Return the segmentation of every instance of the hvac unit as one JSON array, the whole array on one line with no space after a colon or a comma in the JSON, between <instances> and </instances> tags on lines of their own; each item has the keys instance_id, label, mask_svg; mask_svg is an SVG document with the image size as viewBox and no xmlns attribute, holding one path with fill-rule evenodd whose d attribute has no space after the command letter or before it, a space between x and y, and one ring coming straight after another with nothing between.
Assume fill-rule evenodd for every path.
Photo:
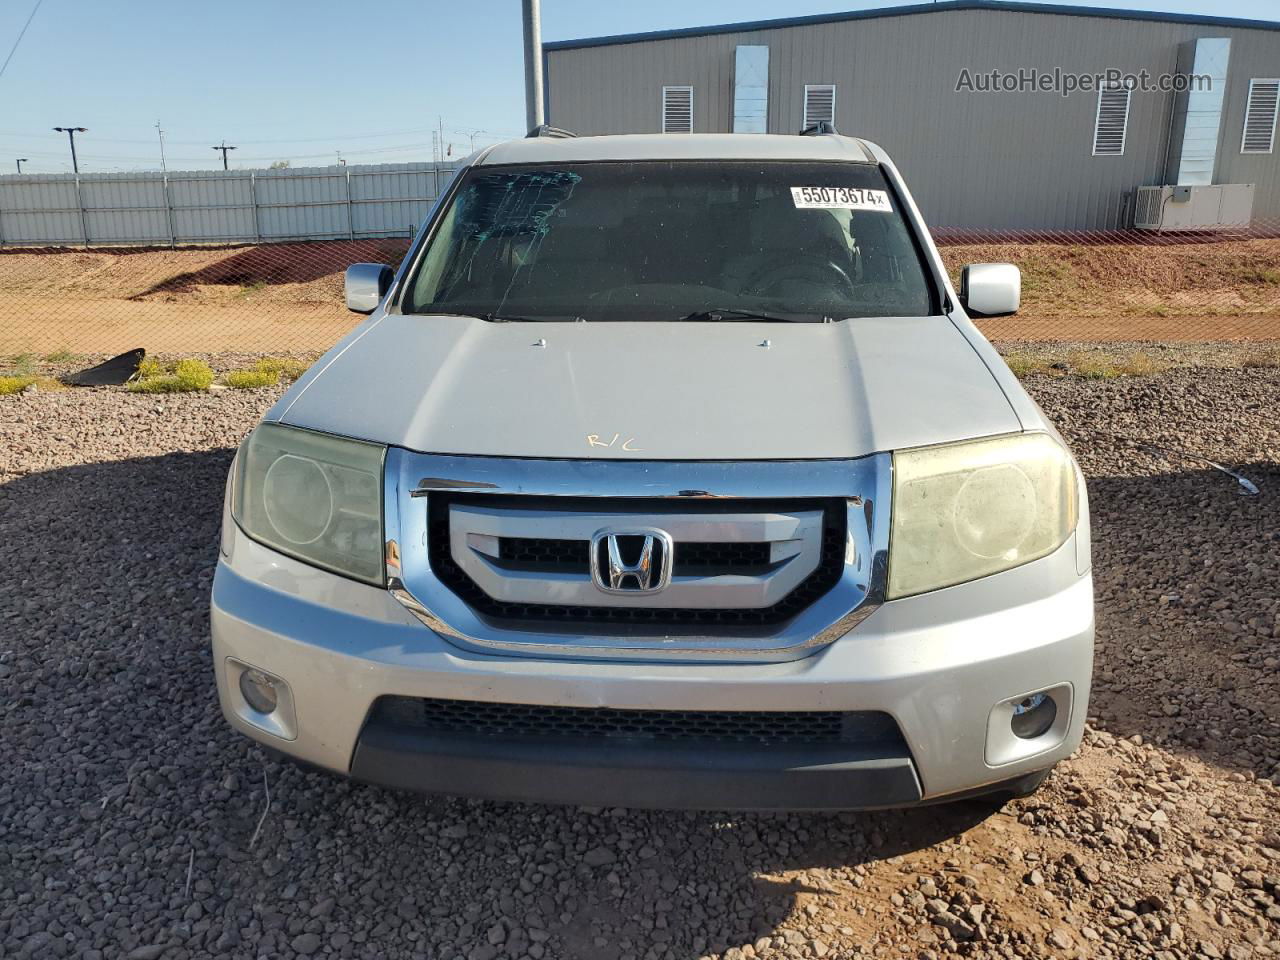
<instances>
[{"instance_id":1,"label":"hvac unit","mask_svg":"<svg viewBox=\"0 0 1280 960\"><path fill-rule=\"evenodd\" d=\"M1162 232L1222 230L1231 228L1244 229L1250 224L1254 192L1254 184L1221 184L1202 186L1145 186L1137 188L1134 218L1134 226L1138 229Z\"/></svg>"}]
</instances>

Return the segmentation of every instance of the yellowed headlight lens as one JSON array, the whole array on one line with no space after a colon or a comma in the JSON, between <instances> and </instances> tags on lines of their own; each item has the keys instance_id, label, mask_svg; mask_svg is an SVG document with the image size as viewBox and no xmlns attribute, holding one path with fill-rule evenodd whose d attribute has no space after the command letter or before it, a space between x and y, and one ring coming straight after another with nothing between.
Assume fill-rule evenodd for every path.
<instances>
[{"instance_id":1,"label":"yellowed headlight lens","mask_svg":"<svg viewBox=\"0 0 1280 960\"><path fill-rule=\"evenodd\" d=\"M901 451L894 453L894 495L890 544L888 593L891 598L913 595L987 576L1047 555L1061 546L1075 529L1078 509L1075 472L1067 451L1053 438L1045 434L1025 434Z\"/></svg>"}]
</instances>

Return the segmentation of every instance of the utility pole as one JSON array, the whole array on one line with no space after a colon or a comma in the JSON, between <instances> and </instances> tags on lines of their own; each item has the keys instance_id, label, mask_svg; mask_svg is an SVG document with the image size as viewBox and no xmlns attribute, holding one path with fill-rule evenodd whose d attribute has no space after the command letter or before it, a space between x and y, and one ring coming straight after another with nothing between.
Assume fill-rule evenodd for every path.
<instances>
[{"instance_id":1,"label":"utility pole","mask_svg":"<svg viewBox=\"0 0 1280 960\"><path fill-rule=\"evenodd\" d=\"M337 162L339 166L346 166L347 162L342 156L340 151L336 151L337 157Z\"/></svg>"},{"instance_id":2,"label":"utility pole","mask_svg":"<svg viewBox=\"0 0 1280 960\"><path fill-rule=\"evenodd\" d=\"M73 164L73 172L78 174L78 162L76 154L74 137L76 133L80 133L87 132L87 128L81 127L64 127L58 126L53 128L54 131L68 133Z\"/></svg>"},{"instance_id":3,"label":"utility pole","mask_svg":"<svg viewBox=\"0 0 1280 960\"><path fill-rule=\"evenodd\" d=\"M527 126L530 130L545 123L543 102L542 49L540 26L540 7L539 0L522 0L525 53L525 76L527 119Z\"/></svg>"},{"instance_id":4,"label":"utility pole","mask_svg":"<svg viewBox=\"0 0 1280 960\"><path fill-rule=\"evenodd\" d=\"M229 170L227 155L227 152L238 148L234 146L227 146L224 139L221 145L212 147L213 150L222 152L222 158L224 166L224 170Z\"/></svg>"},{"instance_id":5,"label":"utility pole","mask_svg":"<svg viewBox=\"0 0 1280 960\"><path fill-rule=\"evenodd\" d=\"M20 174L22 173L21 165L25 162L29 162L28 158L20 158L16 160L17 169L17 173Z\"/></svg>"},{"instance_id":6,"label":"utility pole","mask_svg":"<svg viewBox=\"0 0 1280 960\"><path fill-rule=\"evenodd\" d=\"M157 120L155 127L158 133L160 146L160 155L162 170L162 172L167 172L164 144L164 134L159 120Z\"/></svg>"}]
</instances>

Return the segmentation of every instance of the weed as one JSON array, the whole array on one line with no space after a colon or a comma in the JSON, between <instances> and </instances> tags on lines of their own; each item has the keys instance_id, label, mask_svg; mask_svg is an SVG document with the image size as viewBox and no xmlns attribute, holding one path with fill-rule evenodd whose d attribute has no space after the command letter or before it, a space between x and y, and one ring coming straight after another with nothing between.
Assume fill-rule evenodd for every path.
<instances>
[{"instance_id":1,"label":"weed","mask_svg":"<svg viewBox=\"0 0 1280 960\"><path fill-rule=\"evenodd\" d=\"M35 355L31 353L22 353L12 357L8 365L14 374L20 376L28 376L34 374Z\"/></svg>"},{"instance_id":2,"label":"weed","mask_svg":"<svg viewBox=\"0 0 1280 960\"><path fill-rule=\"evenodd\" d=\"M0 376L0 396L15 394L19 392L31 384L35 383L36 378L32 376Z\"/></svg>"},{"instance_id":3,"label":"weed","mask_svg":"<svg viewBox=\"0 0 1280 960\"><path fill-rule=\"evenodd\" d=\"M1162 373L1167 366L1146 353L1138 351L1130 354L1125 358L1117 363L1116 367L1120 375L1127 376L1150 376Z\"/></svg>"},{"instance_id":4,"label":"weed","mask_svg":"<svg viewBox=\"0 0 1280 960\"><path fill-rule=\"evenodd\" d=\"M214 372L205 362L195 359L182 359L175 364L172 373L161 372L131 382L127 387L131 392L152 393L191 392L207 390L214 380Z\"/></svg>"},{"instance_id":5,"label":"weed","mask_svg":"<svg viewBox=\"0 0 1280 960\"><path fill-rule=\"evenodd\" d=\"M1067 358L1070 370L1074 373L1086 379L1111 379L1122 375L1119 367L1110 359L1103 355L1081 351L1073 351Z\"/></svg>"},{"instance_id":6,"label":"weed","mask_svg":"<svg viewBox=\"0 0 1280 960\"><path fill-rule=\"evenodd\" d=\"M1254 266L1241 267L1237 275L1240 281L1247 283L1255 283L1271 285L1280 284L1280 269Z\"/></svg>"},{"instance_id":7,"label":"weed","mask_svg":"<svg viewBox=\"0 0 1280 960\"><path fill-rule=\"evenodd\" d=\"M34 385L36 389L43 391L52 391L66 389L60 381L52 378L27 375L22 376L0 376L0 396L11 395L19 392L29 386Z\"/></svg>"},{"instance_id":8,"label":"weed","mask_svg":"<svg viewBox=\"0 0 1280 960\"><path fill-rule=\"evenodd\" d=\"M52 363L66 363L76 358L76 354L64 347L50 353L43 358L45 362Z\"/></svg>"},{"instance_id":9,"label":"weed","mask_svg":"<svg viewBox=\"0 0 1280 960\"><path fill-rule=\"evenodd\" d=\"M1280 346L1271 346L1252 353L1245 357L1242 362L1242 367L1249 369L1276 368L1280 366Z\"/></svg>"},{"instance_id":10,"label":"weed","mask_svg":"<svg viewBox=\"0 0 1280 960\"><path fill-rule=\"evenodd\" d=\"M174 364L170 363L166 364L152 358L146 358L141 361L135 379L150 379L173 373Z\"/></svg>"},{"instance_id":11,"label":"weed","mask_svg":"<svg viewBox=\"0 0 1280 960\"><path fill-rule=\"evenodd\" d=\"M223 381L227 386L237 389L256 389L276 385L279 381L281 375L277 372L256 369L254 370L236 370L228 372L223 376Z\"/></svg>"},{"instance_id":12,"label":"weed","mask_svg":"<svg viewBox=\"0 0 1280 960\"><path fill-rule=\"evenodd\" d=\"M1024 354L1015 353L1004 357L1005 362L1016 376L1021 379L1033 374L1044 373L1048 368L1045 362Z\"/></svg>"},{"instance_id":13,"label":"weed","mask_svg":"<svg viewBox=\"0 0 1280 960\"><path fill-rule=\"evenodd\" d=\"M255 370L264 373L272 373L288 382L296 381L308 368L310 364L294 358L264 357L259 359L255 365Z\"/></svg>"},{"instance_id":14,"label":"weed","mask_svg":"<svg viewBox=\"0 0 1280 960\"><path fill-rule=\"evenodd\" d=\"M1111 379L1119 377L1136 377L1157 375L1166 369L1166 365L1144 352L1137 351L1118 359L1102 353L1079 351L1073 351L1067 359L1071 372L1086 379Z\"/></svg>"},{"instance_id":15,"label":"weed","mask_svg":"<svg viewBox=\"0 0 1280 960\"><path fill-rule=\"evenodd\" d=\"M242 286L236 294L237 298L246 298L255 294L266 288L267 284L265 280L256 280L248 284Z\"/></svg>"}]
</instances>

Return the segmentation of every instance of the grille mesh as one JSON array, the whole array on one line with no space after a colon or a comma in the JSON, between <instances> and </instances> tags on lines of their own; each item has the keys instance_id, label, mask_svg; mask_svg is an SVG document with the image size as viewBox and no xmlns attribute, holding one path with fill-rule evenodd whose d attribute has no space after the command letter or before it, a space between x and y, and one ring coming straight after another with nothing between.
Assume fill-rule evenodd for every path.
<instances>
[{"instance_id":1,"label":"grille mesh","mask_svg":"<svg viewBox=\"0 0 1280 960\"><path fill-rule=\"evenodd\" d=\"M671 632L728 632L735 629L767 627L787 622L812 604L838 583L844 563L845 515L843 501L788 501L785 505L734 501L733 510L782 508L786 510L823 508L824 525L820 559L817 568L781 601L769 607L752 609L714 608L652 608L566 605L506 602L489 597L456 563L451 556L448 507L451 502L473 502L461 495L431 494L428 499L428 555L435 575L478 614L502 622L510 629L531 628L547 623L590 624L596 630L660 629ZM527 555L539 544L546 548L544 555L559 560L572 554L555 544L580 542L503 538L515 540L512 558ZM502 501L525 507L530 498L486 496L483 502L491 506ZM712 554L698 551L689 563L700 562ZM653 510L659 514L666 504L654 504ZM702 569L694 571L706 575L711 571ZM643 510L642 500L633 504Z\"/></svg>"},{"instance_id":2,"label":"grille mesh","mask_svg":"<svg viewBox=\"0 0 1280 960\"><path fill-rule=\"evenodd\" d=\"M537 738L582 741L616 740L763 745L857 743L900 743L901 732L890 715L875 711L804 711L782 712L760 711L676 711L542 706L427 698L383 697L377 703L374 714L378 719L435 733L505 739Z\"/></svg>"},{"instance_id":3,"label":"grille mesh","mask_svg":"<svg viewBox=\"0 0 1280 960\"><path fill-rule=\"evenodd\" d=\"M714 570L744 574L758 573L768 568L770 561L770 544L763 542L736 543L726 542L680 542L675 545L673 571L674 575L689 574L709 575ZM505 567L534 569L556 569L568 572L588 573L589 541L564 539L503 537L499 544L499 560Z\"/></svg>"}]
</instances>

